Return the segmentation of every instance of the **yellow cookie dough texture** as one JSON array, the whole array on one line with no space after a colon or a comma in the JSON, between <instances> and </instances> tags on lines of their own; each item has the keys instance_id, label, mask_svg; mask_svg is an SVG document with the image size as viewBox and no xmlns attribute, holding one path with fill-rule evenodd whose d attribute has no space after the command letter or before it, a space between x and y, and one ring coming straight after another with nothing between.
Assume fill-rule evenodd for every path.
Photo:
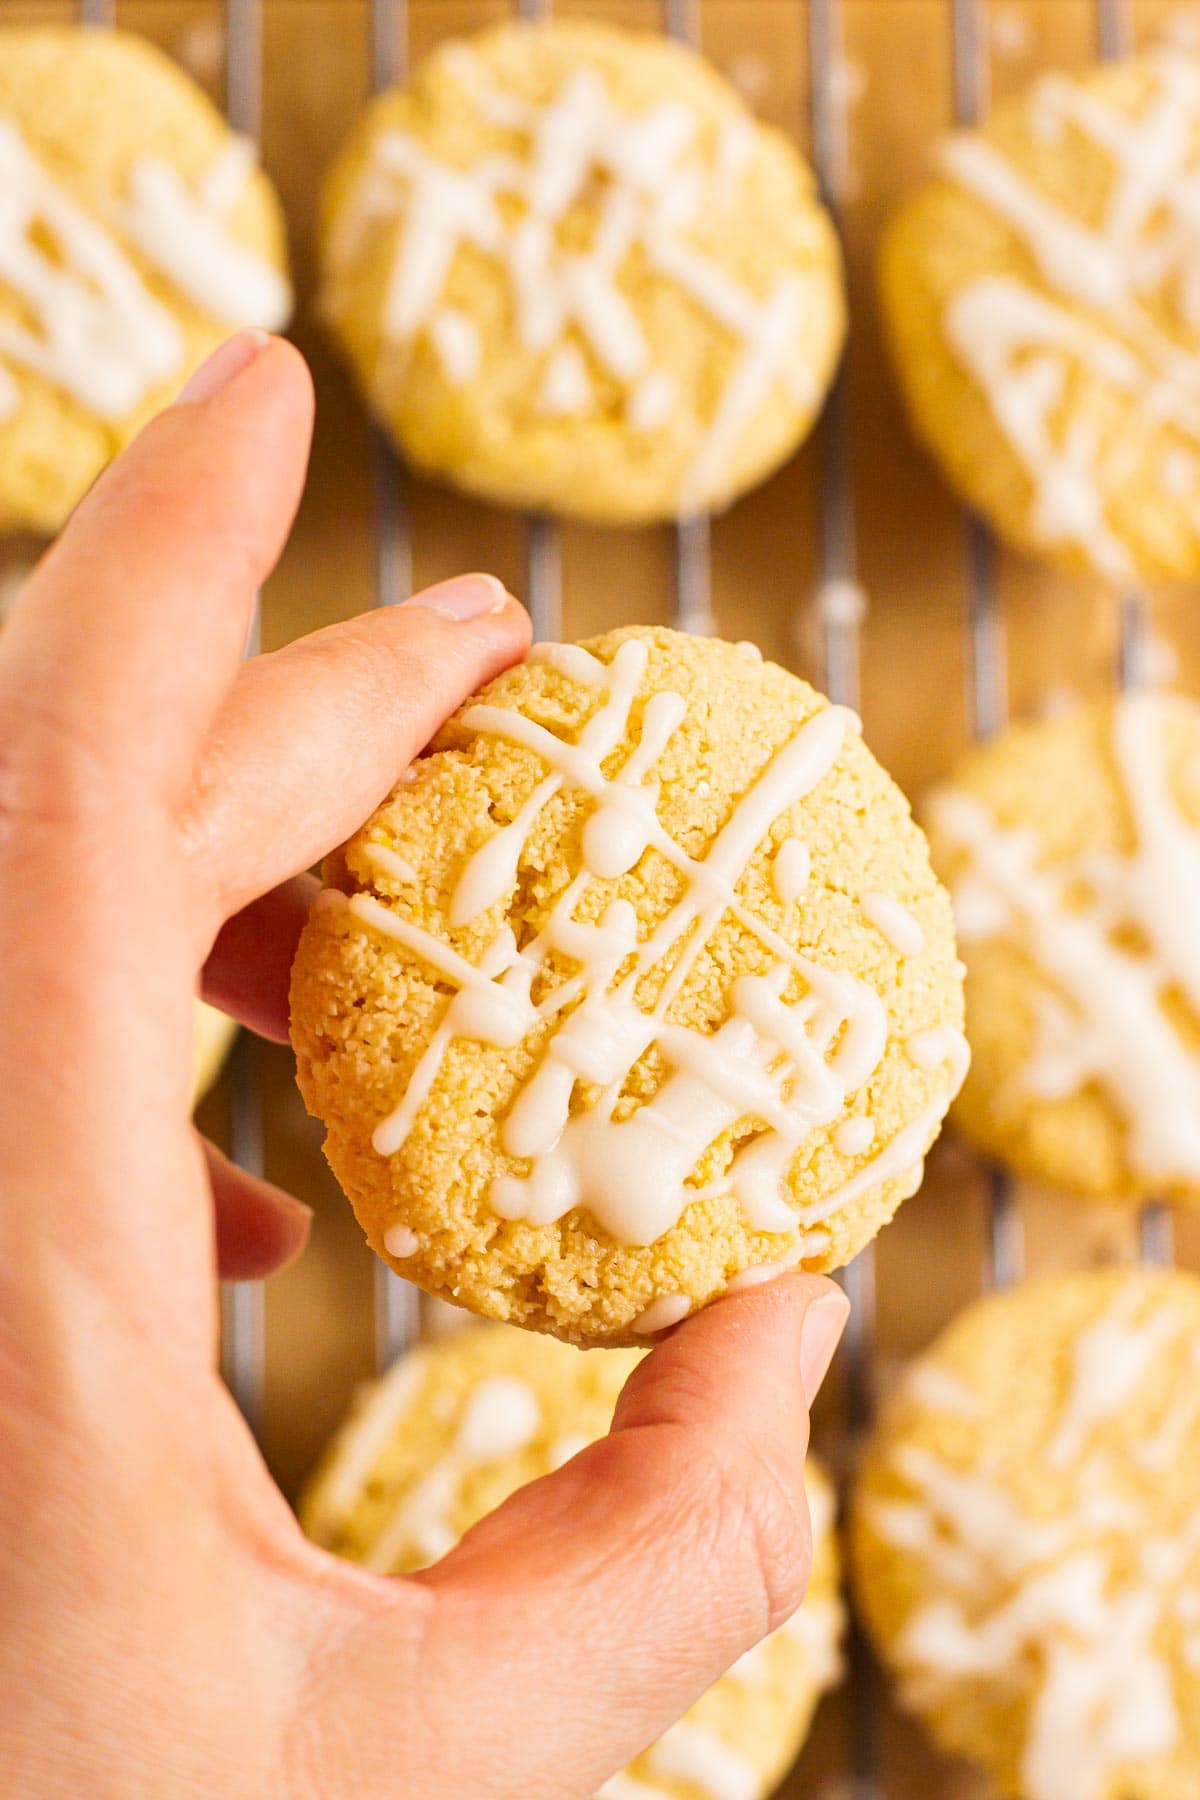
<instances>
[{"instance_id":1,"label":"yellow cookie dough texture","mask_svg":"<svg viewBox=\"0 0 1200 1800\"><path fill-rule=\"evenodd\" d=\"M831 376L845 331L839 253L810 172L785 136L754 121L736 92L697 55L657 35L636 35L596 23L553 21L532 26L512 23L441 47L418 70L411 88L377 98L334 166L323 199L324 310L371 404L415 465L498 501L612 523L632 523L722 506L779 466L807 433Z\"/></svg>"},{"instance_id":2,"label":"yellow cookie dough texture","mask_svg":"<svg viewBox=\"0 0 1200 1800\"><path fill-rule=\"evenodd\" d=\"M1022 97L997 106L981 132L959 134L944 144L935 175L903 202L884 239L880 284L887 330L914 427L963 498L1013 543L1073 570L1094 570L1114 581L1159 574L1193 577L1200 572L1200 282L1189 196L1200 172L1200 62L1181 52L1163 50L1092 70L1079 78L1046 75Z\"/></svg>"},{"instance_id":3,"label":"yellow cookie dough texture","mask_svg":"<svg viewBox=\"0 0 1200 1800\"><path fill-rule=\"evenodd\" d=\"M637 1352L583 1351L532 1335L487 1325L462 1331L402 1358L382 1380L364 1391L330 1446L299 1508L303 1527L318 1544L382 1573L408 1573L433 1561L518 1488L558 1467L607 1432L620 1390L639 1359ZM842 1615L832 1493L823 1472L810 1463L808 1485L813 1524L814 1563L807 1599L791 1621L745 1655L672 1729L601 1789L601 1800L687 1800L699 1793L763 1800L800 1748L819 1696L836 1679Z\"/></svg>"},{"instance_id":4,"label":"yellow cookie dough texture","mask_svg":"<svg viewBox=\"0 0 1200 1800\"><path fill-rule=\"evenodd\" d=\"M953 1115L965 1134L988 1154L1071 1192L1099 1198L1200 1200L1200 751L1200 708L1184 697L1146 693L1017 727L970 753L950 784L935 794L927 810L935 865L951 889L967 973L967 1031L973 1063Z\"/></svg>"},{"instance_id":5,"label":"yellow cookie dough texture","mask_svg":"<svg viewBox=\"0 0 1200 1800\"><path fill-rule=\"evenodd\" d=\"M192 369L238 326L281 327L290 309L282 216L274 191L255 165L250 145L234 137L210 101L174 63L148 43L123 33L49 26L0 28L0 527L50 533L58 527L106 462L174 395Z\"/></svg>"},{"instance_id":6,"label":"yellow cookie dough texture","mask_svg":"<svg viewBox=\"0 0 1200 1800\"><path fill-rule=\"evenodd\" d=\"M1116 1270L1040 1280L970 1307L907 1373L868 1454L852 1506L852 1562L861 1611L907 1705L923 1718L943 1748L984 1763L1012 1800L1194 1800L1200 1781L1200 1283L1189 1273Z\"/></svg>"},{"instance_id":7,"label":"yellow cookie dough texture","mask_svg":"<svg viewBox=\"0 0 1200 1800\"><path fill-rule=\"evenodd\" d=\"M293 1038L304 1099L327 1128L326 1153L376 1252L422 1287L484 1315L580 1341L628 1342L668 1325L729 1288L792 1265L822 1271L848 1261L919 1184L922 1161L962 1072L961 987L949 909L905 800L863 745L856 720L747 646L633 627L574 646L541 646L454 717L391 797L333 862L299 947L292 989Z\"/></svg>"}]
</instances>

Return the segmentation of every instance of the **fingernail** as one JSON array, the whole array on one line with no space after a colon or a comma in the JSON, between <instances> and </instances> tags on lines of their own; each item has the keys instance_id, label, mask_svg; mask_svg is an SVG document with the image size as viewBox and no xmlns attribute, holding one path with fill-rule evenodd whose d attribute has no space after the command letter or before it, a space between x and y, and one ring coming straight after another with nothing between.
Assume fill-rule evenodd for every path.
<instances>
[{"instance_id":1,"label":"fingernail","mask_svg":"<svg viewBox=\"0 0 1200 1800\"><path fill-rule=\"evenodd\" d=\"M802 1324L800 1356L802 1385L807 1406L811 1407L823 1383L843 1333L850 1309L845 1295L832 1286L828 1292L817 1297L808 1308Z\"/></svg>"},{"instance_id":2,"label":"fingernail","mask_svg":"<svg viewBox=\"0 0 1200 1800\"><path fill-rule=\"evenodd\" d=\"M193 373L179 393L177 403L195 403L211 399L226 387L255 360L270 341L269 334L256 328L236 333L218 347Z\"/></svg>"},{"instance_id":3,"label":"fingernail","mask_svg":"<svg viewBox=\"0 0 1200 1800\"><path fill-rule=\"evenodd\" d=\"M413 596L404 605L432 611L446 618L460 622L467 622L501 612L508 603L509 596L503 584L493 575L482 573L472 573L437 584Z\"/></svg>"}]
</instances>

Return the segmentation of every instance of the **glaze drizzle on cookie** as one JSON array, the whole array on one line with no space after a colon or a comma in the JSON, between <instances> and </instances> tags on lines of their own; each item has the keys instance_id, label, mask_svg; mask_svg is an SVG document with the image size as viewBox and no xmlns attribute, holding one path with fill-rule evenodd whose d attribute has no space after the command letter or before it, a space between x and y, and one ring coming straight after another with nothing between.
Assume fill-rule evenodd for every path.
<instances>
[{"instance_id":1,"label":"glaze drizzle on cookie","mask_svg":"<svg viewBox=\"0 0 1200 1800\"><path fill-rule=\"evenodd\" d=\"M462 726L521 745L546 767L512 822L493 833L467 860L453 889L448 922L462 926L508 904L534 821L563 787L592 801L581 835L582 868L558 898L541 930L519 951L508 923L499 923L477 967L442 940L411 924L370 894L352 894L347 904L352 916L425 959L457 988L399 1104L374 1132L374 1148L385 1157L403 1146L454 1035L507 1048L536 1033L541 1058L515 1095L500 1129L501 1146L527 1170L494 1179L489 1202L499 1217L543 1225L582 1208L619 1244L649 1245L674 1226L689 1202L733 1196L754 1231L790 1234L790 1261L826 1240L821 1222L870 1188L899 1177L915 1185L926 1143L966 1070L965 1044L955 1028L938 1028L911 1038L913 1065L948 1072L927 1106L835 1194L798 1211L787 1190L791 1161L813 1133L836 1122L878 1067L888 1042L885 1006L869 985L803 955L739 897L738 882L777 820L830 774L856 719L840 707L821 710L768 759L699 860L685 853L658 823L655 766L685 716L684 699L669 690L640 694L649 654L643 640L630 638L607 666L578 648L549 647L533 652L599 697L573 743L514 710L481 703L464 709ZM728 1016L710 1034L674 1022L670 1009L725 914L731 914L771 958L764 972L733 979ZM649 849L679 875L678 897L643 940L630 902L614 897L593 920L580 918L580 901L597 880L612 880L632 869ZM652 1045L667 1066L656 1092L631 1111L622 1103L630 1075ZM753 1125L707 1185L696 1178L709 1149L739 1124ZM534 1002L534 985L549 977L551 951L575 966ZM602 766L629 738L632 710L642 700L633 747L609 775Z\"/></svg>"},{"instance_id":2,"label":"glaze drizzle on cookie","mask_svg":"<svg viewBox=\"0 0 1200 1800\"><path fill-rule=\"evenodd\" d=\"M1172 994L1182 997L1194 1018L1200 1017L1200 831L1178 810L1166 762L1171 700L1141 692L1123 696L1115 703L1113 756L1135 838L1128 855L1092 854L1062 865L1044 865L1036 837L1027 826L1001 827L981 803L962 790L944 789L930 809L935 824L967 858L952 893L959 935L964 944L1009 935L1031 954L1049 987L1041 999L1039 1037L1020 1079L1029 1094L1047 1101L1060 1100L1097 1081L1126 1123L1126 1157L1131 1168L1152 1182L1200 1179L1200 1058L1163 1003Z\"/></svg>"},{"instance_id":3,"label":"glaze drizzle on cookie","mask_svg":"<svg viewBox=\"0 0 1200 1800\"><path fill-rule=\"evenodd\" d=\"M1126 1766L1170 1754L1180 1739L1180 1710L1162 1632L1177 1634L1184 1663L1200 1666L1200 1527L1194 1521L1167 1535L1147 1537L1142 1505L1128 1459L1108 1453L1098 1434L1130 1405L1132 1384L1162 1383L1163 1365L1183 1354L1188 1322L1174 1308L1129 1290L1075 1340L1068 1383L1042 1452L1058 1498L1055 1510L1033 1516L1011 1492L983 1437L969 1469L910 1442L894 1445L888 1465L903 1486L901 1497L869 1501L864 1517L880 1538L930 1570L936 1592L913 1607L893 1648L904 1688L919 1711L948 1707L970 1690L1024 1700L1029 1717L1020 1762L1021 1791L1031 1800L1101 1800ZM952 1414L962 1430L983 1432L983 1413L972 1385L931 1356L916 1365L904 1392L920 1407ZM1159 1431L1174 1432L1179 1403L1168 1402ZM1182 1399L1196 1419L1195 1373L1190 1373Z\"/></svg>"},{"instance_id":4,"label":"glaze drizzle on cookie","mask_svg":"<svg viewBox=\"0 0 1200 1800\"><path fill-rule=\"evenodd\" d=\"M223 324L278 328L291 308L286 280L270 264L229 235L226 216L243 192L254 161L253 147L233 136L193 189L165 159L146 156L131 164L126 193L115 203L111 219L93 216L42 166L13 121L0 117L0 283L14 292L31 319L0 318L0 419L13 416L20 406L19 388L11 370L22 370L54 383L100 420L119 420L135 410L154 388L180 371L185 358L185 337L175 317L150 289L122 237L187 300Z\"/></svg>"},{"instance_id":5,"label":"glaze drizzle on cookie","mask_svg":"<svg viewBox=\"0 0 1200 1800\"><path fill-rule=\"evenodd\" d=\"M1161 298L1168 295L1192 343L1200 332L1200 239L1194 214L1200 171L1200 67L1186 55L1163 50L1146 59L1153 90L1137 115L1126 114L1080 84L1054 75L1036 84L1031 105L1032 129L1057 143L1068 128L1081 134L1112 163L1103 223L1095 227L1073 216L1026 178L985 134L962 134L949 140L941 157L942 171L1010 226L1036 264L1044 291L1017 275L987 273L959 288L947 302L943 319L950 346L979 387L1033 487L1033 528L1048 544L1072 543L1113 580L1130 575L1130 557L1106 518L1108 504L1125 479L1120 443L1102 444L1084 419L1070 416L1068 389L1076 366L1112 385L1143 408L1150 420L1173 427L1181 453L1200 444L1200 356L1161 320Z\"/></svg>"},{"instance_id":6,"label":"glaze drizzle on cookie","mask_svg":"<svg viewBox=\"0 0 1200 1800\"><path fill-rule=\"evenodd\" d=\"M499 87L476 52L461 44L442 57L461 84L461 106L495 129L495 147L465 167L443 161L400 128L382 131L329 242L330 303L379 220L399 222L398 240L383 303L382 333L406 347L428 332L448 381L459 384L468 361L446 355L445 287L460 249L467 246L498 264L506 278L517 338L525 349L545 356L538 401L546 417L586 415L604 403L589 366L621 394L625 421L634 432L660 432L682 417L685 398L666 369L654 365L651 346L626 292L625 274L635 260L643 275L680 292L739 347L739 354L712 410L678 500L681 513L699 509L716 489L749 424L777 386L805 407L818 398L801 353L811 280L802 269L782 272L764 296L753 294L699 248L693 229L715 211L733 207L754 154L753 125L736 115L710 152L704 145L701 117L681 101L663 101L632 116L613 102L601 70L586 65L569 72L547 105L535 105ZM597 227L585 249L566 244L561 229L574 208L595 204Z\"/></svg>"}]
</instances>

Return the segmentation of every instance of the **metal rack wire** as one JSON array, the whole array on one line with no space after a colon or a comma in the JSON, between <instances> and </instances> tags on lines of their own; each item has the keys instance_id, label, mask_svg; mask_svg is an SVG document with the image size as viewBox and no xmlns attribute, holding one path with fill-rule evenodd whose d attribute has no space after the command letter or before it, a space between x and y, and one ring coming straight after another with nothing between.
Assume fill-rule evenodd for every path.
<instances>
[{"instance_id":1,"label":"metal rack wire","mask_svg":"<svg viewBox=\"0 0 1200 1800\"><path fill-rule=\"evenodd\" d=\"M1123 691L1143 686L1150 678L1150 607L1147 595L1132 589L1120 596L1117 638L1117 682ZM1128 54L1134 45L1128 0L1096 0L1096 33L1097 55L1102 61ZM1152 1203L1142 1209L1139 1221L1139 1245L1142 1259L1161 1266L1172 1262L1174 1247L1173 1217L1166 1203Z\"/></svg>"},{"instance_id":2,"label":"metal rack wire","mask_svg":"<svg viewBox=\"0 0 1200 1800\"><path fill-rule=\"evenodd\" d=\"M266 1322L264 1290L261 1283L224 1283L221 1295L221 1371L252 1431L261 1436L266 1384ZM225 109L232 128L257 141L261 134L262 94L262 0L225 0ZM264 1169L264 1125L257 1069L257 1046L249 1034L242 1034L232 1056L230 1150L234 1162L259 1177ZM261 610L256 601L246 654L255 655L261 647Z\"/></svg>"},{"instance_id":3,"label":"metal rack wire","mask_svg":"<svg viewBox=\"0 0 1200 1800\"><path fill-rule=\"evenodd\" d=\"M858 707L865 596L859 586L849 390L844 368L836 379L818 429L820 540L818 581L812 600L825 688L838 702ZM995 541L983 521L969 516L964 523L963 619L967 670L967 710L977 739L995 735L1007 717L1006 647ZM795 0L806 9L812 159L826 205L840 229L848 194L848 127L843 67L843 0ZM381 433L373 443L375 604L394 605L412 589L411 525L405 471ZM222 1293L222 1371L252 1427L261 1426L266 1347L263 1296L259 1284L235 1284ZM234 128L257 138L261 128L262 0L224 0L227 115ZM856 1434L869 1422L873 1405L875 1258L869 1248L843 1273L854 1311L844 1351L847 1423ZM948 0L952 42L954 115L961 126L978 124L988 108L989 60L987 0ZM681 521L674 533L674 621L686 631L713 629L710 520L703 516ZM526 597L537 637L559 637L562 625L562 559L557 525L542 515L525 520ZM988 1202L984 1284L1005 1285L1020 1278L1024 1260L1023 1227L1012 1183L1002 1170L986 1173ZM852 1752L854 1800L875 1800L883 1792L870 1663L859 1643L852 1646ZM257 1173L263 1165L263 1129L254 1044L244 1038L233 1056L231 1146L236 1161ZM420 1326L417 1291L377 1262L375 1269L375 1357L381 1367L413 1340ZM370 0L370 73L375 91L404 80L408 68L409 0ZM1150 610L1145 595L1131 591L1119 597L1117 679L1123 689L1147 679ZM1131 48L1130 0L1094 0L1097 55L1104 59ZM1152 1204L1139 1217L1139 1244L1144 1259L1166 1263L1173 1256L1170 1209ZM661 22L666 33L697 48L701 41L702 0L661 0ZM114 23L117 0L77 0L80 20L97 28ZM514 0L521 16L539 18L550 10L549 0Z\"/></svg>"},{"instance_id":4,"label":"metal rack wire","mask_svg":"<svg viewBox=\"0 0 1200 1800\"><path fill-rule=\"evenodd\" d=\"M989 527L976 516L965 519L964 627L966 639L968 682L967 706L974 736L981 741L995 735L1004 726L1008 710L1005 630L997 583L996 545ZM989 97L989 63L985 0L952 0L954 115L959 127L973 127L985 116ZM995 1166L985 1171L988 1215L983 1275L985 1287L1006 1286L1020 1279L1024 1264L1024 1234L1013 1183L1005 1171Z\"/></svg>"}]
</instances>

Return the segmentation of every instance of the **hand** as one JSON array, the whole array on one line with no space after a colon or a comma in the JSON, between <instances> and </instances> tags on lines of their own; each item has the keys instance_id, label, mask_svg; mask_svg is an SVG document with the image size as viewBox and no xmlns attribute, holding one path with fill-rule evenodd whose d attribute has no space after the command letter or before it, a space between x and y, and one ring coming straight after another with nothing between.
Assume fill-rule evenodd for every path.
<instances>
[{"instance_id":1,"label":"hand","mask_svg":"<svg viewBox=\"0 0 1200 1800\"><path fill-rule=\"evenodd\" d=\"M523 652L528 620L490 577L466 577L240 665L255 590L278 556L302 488L313 406L303 362L287 344L248 334L230 341L98 483L32 578L0 643L0 1755L7 1794L26 1797L464 1797L584 1796L668 1725L731 1661L797 1605L810 1551L802 1479L810 1400L843 1326L846 1304L830 1282L790 1277L721 1302L673 1333L628 1384L611 1437L513 1498L438 1565L412 1579L384 1580L332 1559L304 1540L214 1370L216 1273L264 1274L303 1245L305 1209L202 1150L188 1119L192 1005L202 967L208 994L267 1036L285 1036L287 970L308 896L306 868L360 824L455 704Z\"/></svg>"}]
</instances>

